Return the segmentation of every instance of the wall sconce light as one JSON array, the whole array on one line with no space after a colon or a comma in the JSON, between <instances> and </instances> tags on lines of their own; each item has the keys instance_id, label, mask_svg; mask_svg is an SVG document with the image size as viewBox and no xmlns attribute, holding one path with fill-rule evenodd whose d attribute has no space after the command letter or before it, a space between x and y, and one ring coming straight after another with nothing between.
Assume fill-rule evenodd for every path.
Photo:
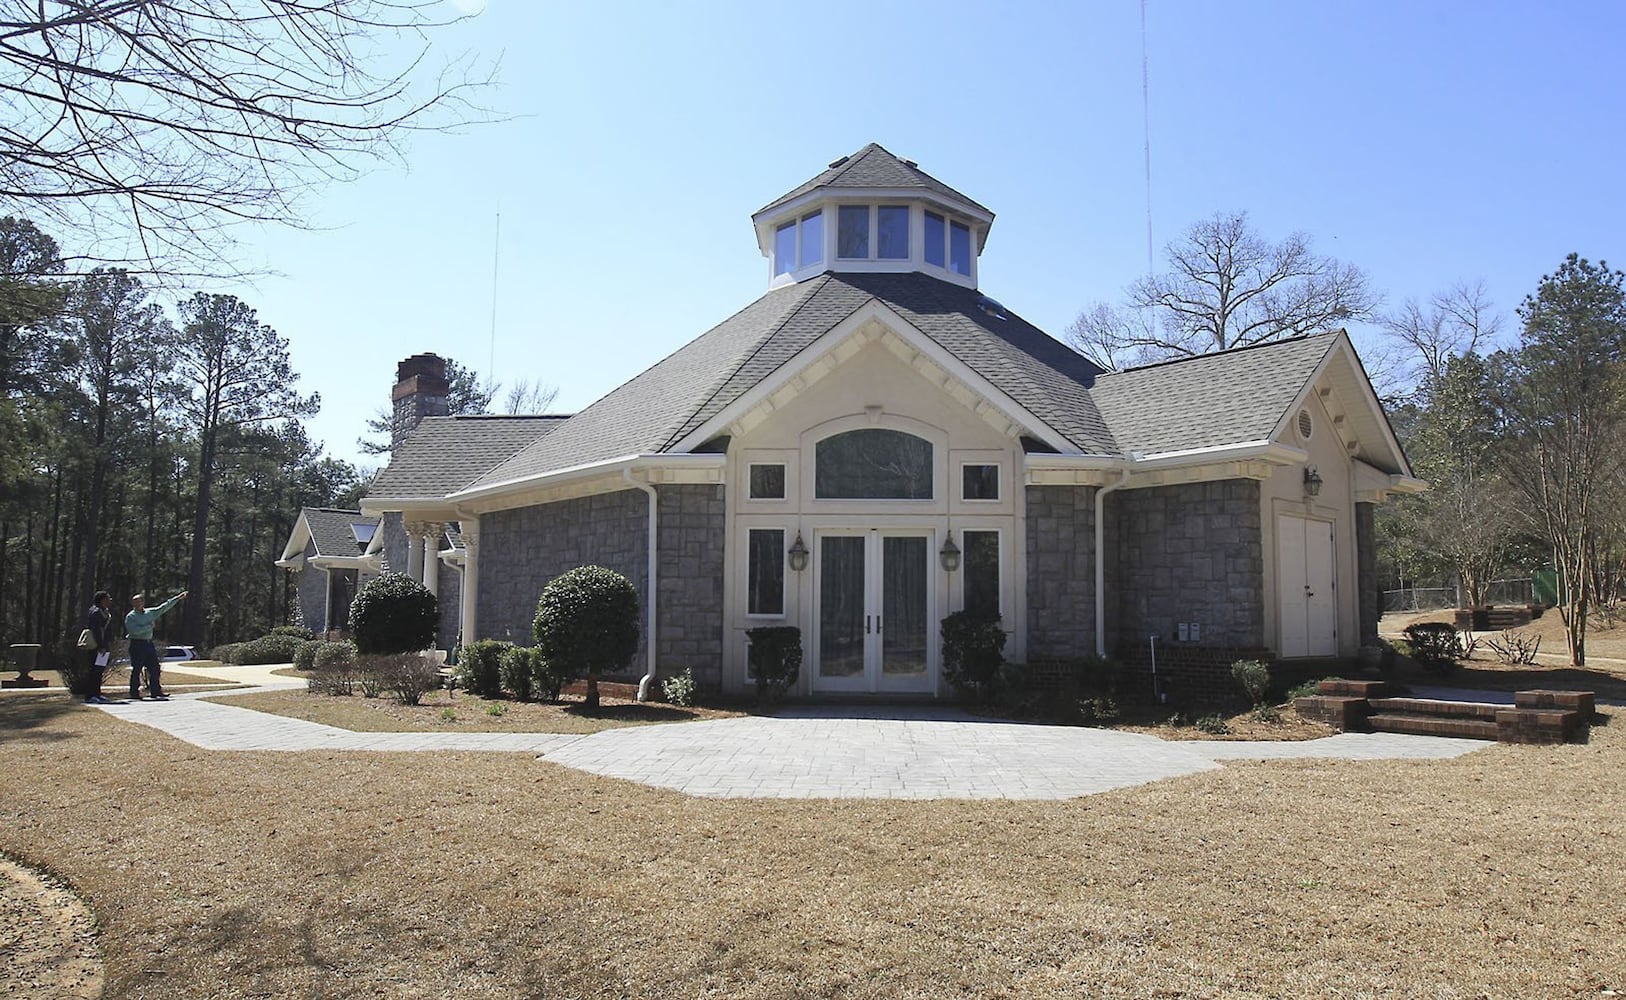
<instances>
[{"instance_id":1,"label":"wall sconce light","mask_svg":"<svg viewBox=\"0 0 1626 1000\"><path fill-rule=\"evenodd\" d=\"M1314 467L1306 467L1303 479L1304 492L1307 497L1317 497L1321 491L1323 480Z\"/></svg>"},{"instance_id":2,"label":"wall sconce light","mask_svg":"<svg viewBox=\"0 0 1626 1000\"><path fill-rule=\"evenodd\" d=\"M961 561L961 551L954 541L950 530L940 553L940 561L943 569L947 572L953 573L959 568Z\"/></svg>"},{"instance_id":3,"label":"wall sconce light","mask_svg":"<svg viewBox=\"0 0 1626 1000\"><path fill-rule=\"evenodd\" d=\"M799 531L788 553L788 559L790 567L793 571L802 572L808 565L809 551L804 543Z\"/></svg>"}]
</instances>

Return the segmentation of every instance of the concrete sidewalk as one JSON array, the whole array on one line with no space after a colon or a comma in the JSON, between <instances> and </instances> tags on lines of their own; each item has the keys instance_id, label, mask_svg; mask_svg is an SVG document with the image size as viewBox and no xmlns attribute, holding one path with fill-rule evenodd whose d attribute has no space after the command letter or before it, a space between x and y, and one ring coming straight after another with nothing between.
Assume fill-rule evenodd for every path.
<instances>
[{"instance_id":1,"label":"concrete sidewalk","mask_svg":"<svg viewBox=\"0 0 1626 1000\"><path fill-rule=\"evenodd\" d=\"M1108 730L1004 722L937 708L792 707L773 717L750 717L618 728L591 735L468 733L355 733L315 723L210 702L202 693L179 695L170 701L101 706L109 715L156 728L204 749L289 751L316 750L424 751L455 750L526 752L546 761L592 773L708 797L962 799L966 798L1063 799L1214 769L1228 759L1443 759L1485 747L1484 742L1388 734L1347 734L1304 742L1166 741L1146 735ZM297 686L296 681L256 689L273 690Z\"/></svg>"}]
</instances>

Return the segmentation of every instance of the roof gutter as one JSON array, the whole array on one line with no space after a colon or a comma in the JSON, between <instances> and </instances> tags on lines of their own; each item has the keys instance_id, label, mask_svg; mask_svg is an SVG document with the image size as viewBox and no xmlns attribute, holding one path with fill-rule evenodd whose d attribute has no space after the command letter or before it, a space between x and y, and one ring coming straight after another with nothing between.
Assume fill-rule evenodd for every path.
<instances>
[{"instance_id":1,"label":"roof gutter","mask_svg":"<svg viewBox=\"0 0 1626 1000\"><path fill-rule=\"evenodd\" d=\"M633 479L631 466L623 469L623 478L630 485L645 492L648 500L647 528L646 613L646 670L638 685L637 701L641 703L648 700L649 689L656 676L656 605L657 585L658 497L657 492L651 484Z\"/></svg>"},{"instance_id":2,"label":"roof gutter","mask_svg":"<svg viewBox=\"0 0 1626 1000\"><path fill-rule=\"evenodd\" d=\"M624 479L631 471L648 468L723 468L727 457L721 454L639 453L564 468L536 475L519 477L478 487L470 487L448 495L445 502L462 505L473 501L494 498L531 489L621 473Z\"/></svg>"}]
</instances>

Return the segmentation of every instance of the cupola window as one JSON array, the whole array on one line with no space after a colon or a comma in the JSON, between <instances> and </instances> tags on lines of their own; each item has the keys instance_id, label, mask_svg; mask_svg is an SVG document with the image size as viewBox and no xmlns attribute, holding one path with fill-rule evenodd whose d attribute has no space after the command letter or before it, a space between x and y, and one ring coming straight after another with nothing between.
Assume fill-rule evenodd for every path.
<instances>
[{"instance_id":1,"label":"cupola window","mask_svg":"<svg viewBox=\"0 0 1626 1000\"><path fill-rule=\"evenodd\" d=\"M969 276L971 272L971 234L969 226L928 210L924 215L924 259L927 264L942 267L959 274Z\"/></svg>"},{"instance_id":2,"label":"cupola window","mask_svg":"<svg viewBox=\"0 0 1626 1000\"><path fill-rule=\"evenodd\" d=\"M783 274L820 263L823 259L823 225L822 212L814 212L779 226L775 233L775 274Z\"/></svg>"},{"instance_id":3,"label":"cupola window","mask_svg":"<svg viewBox=\"0 0 1626 1000\"><path fill-rule=\"evenodd\" d=\"M847 259L867 259L869 255L869 234L870 206L847 205L839 208L838 219L837 257Z\"/></svg>"},{"instance_id":4,"label":"cupola window","mask_svg":"<svg viewBox=\"0 0 1626 1000\"><path fill-rule=\"evenodd\" d=\"M837 256L842 259L855 260L907 260L910 255L909 237L910 223L910 208L906 205L843 205L838 210Z\"/></svg>"},{"instance_id":5,"label":"cupola window","mask_svg":"<svg viewBox=\"0 0 1626 1000\"><path fill-rule=\"evenodd\" d=\"M892 206L882 205L877 208L877 256L882 259L907 259L909 255L908 237L909 231L909 208L905 206Z\"/></svg>"}]
</instances>

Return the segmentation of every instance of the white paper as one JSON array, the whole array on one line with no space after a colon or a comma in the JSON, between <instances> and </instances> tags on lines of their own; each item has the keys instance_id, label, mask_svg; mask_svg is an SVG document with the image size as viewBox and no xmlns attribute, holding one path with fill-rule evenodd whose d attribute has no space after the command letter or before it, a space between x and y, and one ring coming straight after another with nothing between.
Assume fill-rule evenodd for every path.
<instances>
[{"instance_id":1,"label":"white paper","mask_svg":"<svg viewBox=\"0 0 1626 1000\"><path fill-rule=\"evenodd\" d=\"M100 652L95 658L95 666L106 667L109 661L110 652Z\"/></svg>"}]
</instances>

